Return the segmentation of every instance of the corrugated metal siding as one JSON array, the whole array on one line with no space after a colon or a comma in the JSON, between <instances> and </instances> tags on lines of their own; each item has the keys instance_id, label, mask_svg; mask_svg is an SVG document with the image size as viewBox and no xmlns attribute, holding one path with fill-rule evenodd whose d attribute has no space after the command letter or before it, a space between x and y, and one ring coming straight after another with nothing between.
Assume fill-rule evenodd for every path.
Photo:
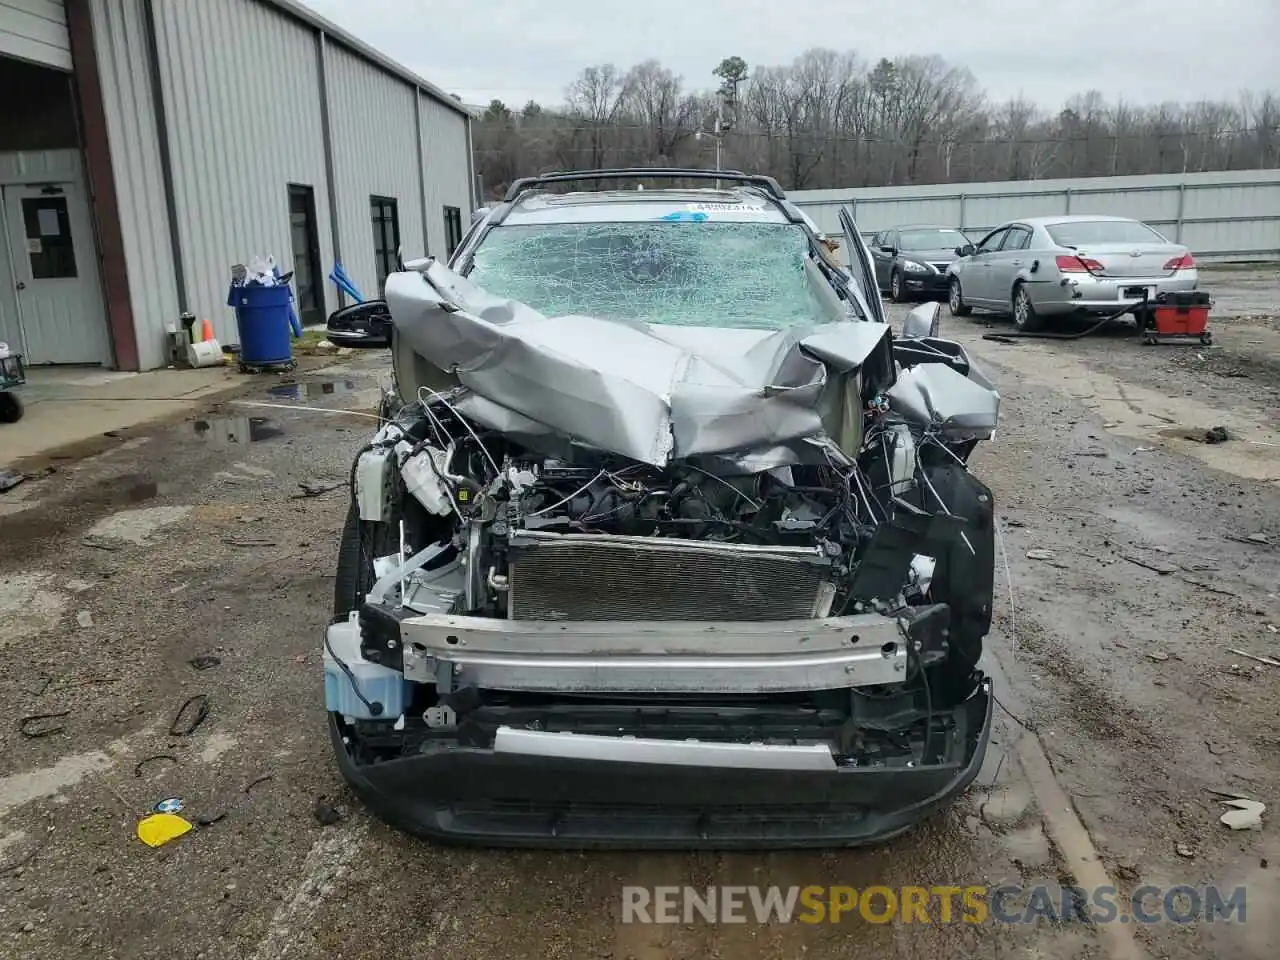
<instances>
[{"instance_id":1,"label":"corrugated metal siding","mask_svg":"<svg viewBox=\"0 0 1280 960\"><path fill-rule=\"evenodd\" d=\"M287 185L293 182L313 187L323 272L332 262L325 172L317 41L312 33L266 5L242 0L166 0L154 3L160 71L171 156L180 244L185 268L188 307L199 319L211 318L217 338L226 344L238 341L234 313L226 305L231 266L258 256L273 256L283 272L293 268ZM337 302L326 283L326 296Z\"/></svg>"},{"instance_id":2,"label":"corrugated metal siding","mask_svg":"<svg viewBox=\"0 0 1280 960\"><path fill-rule=\"evenodd\" d=\"M145 370L166 365L164 331L168 323L177 321L179 306L173 280L174 266L170 242L151 86L147 65L146 34L140 0L90 0L121 229L141 367Z\"/></svg>"},{"instance_id":3,"label":"corrugated metal siding","mask_svg":"<svg viewBox=\"0 0 1280 960\"><path fill-rule=\"evenodd\" d=\"M444 206L454 206L461 211L462 227L464 234L469 225L473 191L470 187L470 150L466 118L430 97L421 94L422 126L422 154L425 167L428 249L430 254L443 258L447 252L445 244Z\"/></svg>"},{"instance_id":4,"label":"corrugated metal siding","mask_svg":"<svg viewBox=\"0 0 1280 960\"><path fill-rule=\"evenodd\" d=\"M287 270L292 257L287 184L308 184L314 190L322 271L326 276L334 261L325 159L318 34L305 22L259 0L154 0L159 69L189 310L212 320L219 340L236 342L234 314L224 305L231 264L269 253ZM471 208L465 115L331 39L325 45L338 229L345 268L367 296L376 295L369 199L372 194L398 199L401 240L407 258L425 252L429 232L432 252L444 252L443 205L460 207L465 230ZM165 365L165 329L180 314L149 62L143 0L90 0L141 364L144 369ZM424 171L419 170L416 99L421 101ZM337 291L325 282L326 310L337 307Z\"/></svg>"},{"instance_id":5,"label":"corrugated metal siding","mask_svg":"<svg viewBox=\"0 0 1280 960\"><path fill-rule=\"evenodd\" d=\"M11 56L65 70L73 68L64 3L60 0L0 0L0 55Z\"/></svg>"},{"instance_id":6,"label":"corrugated metal siding","mask_svg":"<svg viewBox=\"0 0 1280 960\"><path fill-rule=\"evenodd\" d=\"M788 194L824 231L837 232L839 206L852 203L859 229L866 235L897 225L928 223L956 225L975 235L1008 220L1029 216L1092 213L1140 218L1203 256L1280 256L1280 169L1170 175L931 185L840 190L797 191Z\"/></svg>"},{"instance_id":7,"label":"corrugated metal siding","mask_svg":"<svg viewBox=\"0 0 1280 960\"><path fill-rule=\"evenodd\" d=\"M378 297L369 197L376 195L397 200L400 237L405 259L416 258L425 249L421 211L421 188L417 164L415 88L333 43L329 43L326 64L340 243L344 269L365 297Z\"/></svg>"}]
</instances>

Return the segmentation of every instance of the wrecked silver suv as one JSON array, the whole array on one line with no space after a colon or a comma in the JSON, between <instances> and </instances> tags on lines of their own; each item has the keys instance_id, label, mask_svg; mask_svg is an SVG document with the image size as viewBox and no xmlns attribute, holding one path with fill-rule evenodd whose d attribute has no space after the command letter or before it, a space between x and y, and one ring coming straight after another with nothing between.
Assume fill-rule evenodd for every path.
<instances>
[{"instance_id":1,"label":"wrecked silver suv","mask_svg":"<svg viewBox=\"0 0 1280 960\"><path fill-rule=\"evenodd\" d=\"M373 809L396 825L431 837L504 845L695 847L847 845L889 838L915 823L972 781L985 755L994 698L977 664L991 620L994 508L990 491L965 468L971 449L994 430L999 397L958 344L936 338L936 305L921 307L909 324L925 335L895 337L884 321L866 248L846 215L847 270L771 178L723 172L629 170L550 175L514 183L502 203L478 219L449 264L421 260L387 279L396 388L384 405L384 424L357 455L337 574L334 620L325 639L326 697L340 770ZM627 181L632 189L561 192L570 183Z\"/></svg>"}]
</instances>

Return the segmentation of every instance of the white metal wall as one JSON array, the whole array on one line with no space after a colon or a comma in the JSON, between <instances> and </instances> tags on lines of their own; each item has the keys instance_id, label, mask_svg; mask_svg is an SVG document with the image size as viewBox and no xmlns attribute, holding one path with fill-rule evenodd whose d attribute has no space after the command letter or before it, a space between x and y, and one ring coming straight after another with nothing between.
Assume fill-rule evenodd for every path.
<instances>
[{"instance_id":1,"label":"white metal wall","mask_svg":"<svg viewBox=\"0 0 1280 960\"><path fill-rule=\"evenodd\" d=\"M71 70L72 62L65 10L63 0L0 0L0 55L11 56L64 70Z\"/></svg>"},{"instance_id":2,"label":"white metal wall","mask_svg":"<svg viewBox=\"0 0 1280 960\"><path fill-rule=\"evenodd\" d=\"M335 186L342 263L346 272L366 298L378 296L371 221L370 197L374 195L396 199L401 243L407 260L421 255L425 245L421 210L422 184L417 158L415 88L334 43L326 44L326 64Z\"/></svg>"},{"instance_id":3,"label":"white metal wall","mask_svg":"<svg viewBox=\"0 0 1280 960\"><path fill-rule=\"evenodd\" d=\"M295 183L313 187L323 273L332 262L324 150L319 69L315 35L267 5L241 0L167 0L153 3L156 17L156 40L173 179L175 205L189 309L198 319L211 318L218 341L229 344L237 341L234 313L226 306L231 266L261 254L273 256L284 272L292 268L288 184ZM336 298L324 282L330 310L336 307Z\"/></svg>"},{"instance_id":4,"label":"white metal wall","mask_svg":"<svg viewBox=\"0 0 1280 960\"><path fill-rule=\"evenodd\" d=\"M174 279L174 263L170 241L151 80L147 65L146 28L140 0L90 0L96 51L112 162L112 174L117 196L129 289L141 369L150 369L167 364L163 332L180 314Z\"/></svg>"},{"instance_id":5,"label":"white metal wall","mask_svg":"<svg viewBox=\"0 0 1280 960\"><path fill-rule=\"evenodd\" d=\"M467 120L435 99L424 95L420 97L422 116L422 155L425 168L428 253L442 258L447 254L444 221L444 206L453 206L461 210L461 223L464 234L469 225L472 202L471 178L469 158L471 154Z\"/></svg>"},{"instance_id":6,"label":"white metal wall","mask_svg":"<svg viewBox=\"0 0 1280 960\"><path fill-rule=\"evenodd\" d=\"M859 229L865 236L893 226L911 224L942 224L956 226L975 236L1008 220L1030 216L1087 213L1128 216L1144 220L1201 256L1280 256L1280 169L1165 175L931 185L833 190L797 191L788 194L824 231L839 232L838 209L850 203Z\"/></svg>"}]
</instances>

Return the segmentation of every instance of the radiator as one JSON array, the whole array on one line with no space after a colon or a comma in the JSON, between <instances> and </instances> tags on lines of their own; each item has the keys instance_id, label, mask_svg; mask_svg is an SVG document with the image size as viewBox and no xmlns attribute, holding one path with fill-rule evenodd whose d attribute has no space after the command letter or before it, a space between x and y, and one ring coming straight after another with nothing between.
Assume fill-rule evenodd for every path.
<instances>
[{"instance_id":1,"label":"radiator","mask_svg":"<svg viewBox=\"0 0 1280 960\"><path fill-rule=\"evenodd\" d=\"M748 621L802 619L829 615L833 593L828 560L813 548L744 546L675 539L524 531L512 535L509 557L509 614L512 619L550 621L620 621L631 620Z\"/></svg>"}]
</instances>

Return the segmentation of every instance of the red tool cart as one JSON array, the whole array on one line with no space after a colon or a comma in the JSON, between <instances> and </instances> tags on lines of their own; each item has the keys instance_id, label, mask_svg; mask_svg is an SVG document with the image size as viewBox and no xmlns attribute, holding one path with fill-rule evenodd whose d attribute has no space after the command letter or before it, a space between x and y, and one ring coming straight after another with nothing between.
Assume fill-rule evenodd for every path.
<instances>
[{"instance_id":1,"label":"red tool cart","mask_svg":"<svg viewBox=\"0 0 1280 960\"><path fill-rule=\"evenodd\" d=\"M1143 342L1148 345L1170 340L1179 341L1195 340L1206 345L1212 343L1212 335L1207 326L1208 316L1212 301L1208 293L1199 291L1180 293L1162 293L1148 306L1142 326Z\"/></svg>"}]
</instances>

